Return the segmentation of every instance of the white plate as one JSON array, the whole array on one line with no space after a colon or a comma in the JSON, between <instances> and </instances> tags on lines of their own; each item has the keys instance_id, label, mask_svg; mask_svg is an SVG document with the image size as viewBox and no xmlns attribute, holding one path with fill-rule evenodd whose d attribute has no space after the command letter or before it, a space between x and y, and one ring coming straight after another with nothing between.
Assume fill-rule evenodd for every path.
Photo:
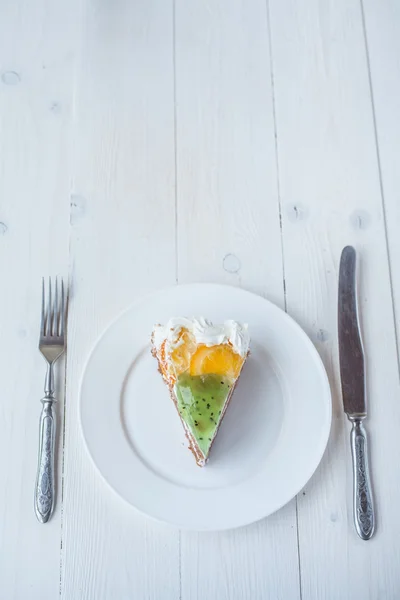
<instances>
[{"instance_id":1,"label":"white plate","mask_svg":"<svg viewBox=\"0 0 400 600\"><path fill-rule=\"evenodd\" d=\"M329 435L331 419L331 400L329 384L321 359L308 337L292 319L276 306L262 298L237 288L208 284L197 284L173 287L143 300L130 308L115 320L98 341L88 361L81 386L80 413L82 430L90 455L106 481L126 501L147 515L180 527L198 530L221 530L245 525L271 514L292 499L308 481L322 458ZM232 319L248 323L251 337L251 352L212 449L209 462L203 469L197 466L190 451L178 416L157 368L156 360L151 356L149 339L154 323L165 323L170 317L202 315L216 322Z\"/></svg>"}]
</instances>

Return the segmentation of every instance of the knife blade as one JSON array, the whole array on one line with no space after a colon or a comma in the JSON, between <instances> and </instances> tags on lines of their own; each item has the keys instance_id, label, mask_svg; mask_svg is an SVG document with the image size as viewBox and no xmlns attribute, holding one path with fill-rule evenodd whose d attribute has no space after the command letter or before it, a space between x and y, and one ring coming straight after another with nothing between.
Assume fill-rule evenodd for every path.
<instances>
[{"instance_id":1,"label":"knife blade","mask_svg":"<svg viewBox=\"0 0 400 600\"><path fill-rule=\"evenodd\" d=\"M340 263L338 313L339 352L344 410L348 416L366 416L365 385L364 356L359 327L358 318L356 288L356 254L353 247L348 246L343 249Z\"/></svg>"},{"instance_id":2,"label":"knife blade","mask_svg":"<svg viewBox=\"0 0 400 600\"><path fill-rule=\"evenodd\" d=\"M363 422L367 415L364 354L359 325L357 301L356 272L356 253L354 247L346 246L342 251L339 274L338 311L338 327L340 371L344 411L352 424L350 437L353 467L353 504L354 522L358 535L365 540L370 539L374 533L375 523L374 508L369 471L367 437Z\"/></svg>"}]
</instances>

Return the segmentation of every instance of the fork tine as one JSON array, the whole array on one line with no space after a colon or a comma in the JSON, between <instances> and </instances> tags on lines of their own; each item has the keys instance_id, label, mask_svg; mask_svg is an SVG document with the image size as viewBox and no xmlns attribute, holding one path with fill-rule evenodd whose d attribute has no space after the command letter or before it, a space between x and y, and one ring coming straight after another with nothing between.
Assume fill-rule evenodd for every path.
<instances>
[{"instance_id":1,"label":"fork tine","mask_svg":"<svg viewBox=\"0 0 400 600\"><path fill-rule=\"evenodd\" d=\"M58 295L59 297L58 290L58 278L56 275L55 284L55 297L54 301L53 318L53 333L54 337L59 335L59 326L58 328L59 320L59 304Z\"/></svg>"},{"instance_id":2,"label":"fork tine","mask_svg":"<svg viewBox=\"0 0 400 600\"><path fill-rule=\"evenodd\" d=\"M45 335L45 318L46 320L45 311L45 286L44 277L42 277L42 291L41 312L41 318L40 335L43 336Z\"/></svg>"},{"instance_id":3,"label":"fork tine","mask_svg":"<svg viewBox=\"0 0 400 600\"><path fill-rule=\"evenodd\" d=\"M51 277L49 277L48 303L47 312L47 328L46 335L48 336L52 336L53 334L52 326L53 324L53 315L52 294L52 286Z\"/></svg>"},{"instance_id":4,"label":"fork tine","mask_svg":"<svg viewBox=\"0 0 400 600\"><path fill-rule=\"evenodd\" d=\"M65 312L65 302L64 283L63 278L61 278L61 302L60 323L60 335L64 337L64 332Z\"/></svg>"}]
</instances>

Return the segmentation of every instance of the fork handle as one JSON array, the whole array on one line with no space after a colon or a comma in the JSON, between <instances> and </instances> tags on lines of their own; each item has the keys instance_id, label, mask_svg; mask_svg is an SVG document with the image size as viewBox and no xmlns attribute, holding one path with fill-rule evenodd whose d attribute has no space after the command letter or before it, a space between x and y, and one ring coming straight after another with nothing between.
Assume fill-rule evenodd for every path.
<instances>
[{"instance_id":1,"label":"fork handle","mask_svg":"<svg viewBox=\"0 0 400 600\"><path fill-rule=\"evenodd\" d=\"M37 476L35 488L35 511L38 521L45 524L49 519L52 513L54 505L55 486L54 479L54 461L55 443L56 421L53 405L55 401L54 396L47 394L42 401L43 407L41 413L39 427L39 450Z\"/></svg>"}]
</instances>

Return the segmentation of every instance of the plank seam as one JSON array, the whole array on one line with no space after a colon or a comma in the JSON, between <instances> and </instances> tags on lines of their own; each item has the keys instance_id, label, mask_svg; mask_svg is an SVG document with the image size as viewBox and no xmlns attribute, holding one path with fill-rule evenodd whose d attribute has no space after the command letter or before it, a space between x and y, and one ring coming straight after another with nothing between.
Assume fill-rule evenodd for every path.
<instances>
[{"instance_id":1,"label":"plank seam","mask_svg":"<svg viewBox=\"0 0 400 600\"><path fill-rule=\"evenodd\" d=\"M272 106L274 130L274 136L275 158L276 170L277 190L279 213L281 248L282 271L284 302L284 309L287 313L287 297L286 281L285 260L284 251L283 228L282 205L280 182L280 171L279 164L278 143L277 122L276 109L273 62L272 35L271 34L270 11L269 0L266 1L267 35L268 35L270 70L272 101ZM302 600L302 586L301 563L299 532L298 505L298 500L296 495L295 500L296 530L297 550L298 562L299 592L300 600Z\"/></svg>"},{"instance_id":2,"label":"plank seam","mask_svg":"<svg viewBox=\"0 0 400 600\"><path fill-rule=\"evenodd\" d=\"M368 78L368 83L370 95L375 148L377 161L380 193L385 234L386 251L388 262L389 278L389 282L391 294L392 306L392 312L394 323L395 342L396 348L398 372L400 378L400 362L398 333L396 309L394 299L393 275L392 271L390 249L388 235L387 217L384 190L378 134L376 113L372 77L368 40L364 7L363 0L360 0L360 7L366 58Z\"/></svg>"},{"instance_id":3,"label":"plank seam","mask_svg":"<svg viewBox=\"0 0 400 600\"><path fill-rule=\"evenodd\" d=\"M73 275L72 277L73 267L71 260L72 254L72 205L71 201L74 185L74 138L75 129L74 125L75 121L77 105L77 83L78 57L80 53L76 51L72 74L71 114L70 123L71 130L69 143L70 159L70 186L68 199L69 203L69 229L68 252L67 302L66 329L66 336L67 344L64 368L63 430L62 435L62 461L61 484L61 507L60 530L60 571L59 594L60 598L62 597L63 555L63 523L65 467L66 417L67 395L67 378L69 363L68 345L69 317L69 303L71 295L70 291L72 287ZM79 46L82 41L82 36L79 34Z\"/></svg>"},{"instance_id":4,"label":"plank seam","mask_svg":"<svg viewBox=\"0 0 400 600\"><path fill-rule=\"evenodd\" d=\"M173 94L174 116L174 175L175 179L174 183L175 193L175 276L176 285L178 283L179 265L178 258L178 191L177 138L177 80L176 57L176 0L172 0L172 17L173 21L172 25L173 45ZM179 529L178 538L178 567L179 589L179 600L182 600L182 534Z\"/></svg>"},{"instance_id":5,"label":"plank seam","mask_svg":"<svg viewBox=\"0 0 400 600\"><path fill-rule=\"evenodd\" d=\"M179 265L178 258L178 167L177 163L178 159L177 154L177 88L176 65L176 0L173 0L173 8L172 12L173 20L173 24L172 28L173 32L173 88L174 120L174 175L175 179L174 183L175 195L175 275L176 283L178 283L178 269Z\"/></svg>"},{"instance_id":6,"label":"plank seam","mask_svg":"<svg viewBox=\"0 0 400 600\"><path fill-rule=\"evenodd\" d=\"M272 106L274 130L274 144L275 154L276 176L277 192L279 212L280 235L281 245L281 254L283 281L284 303L284 309L287 313L286 276L285 269L283 234L282 203L281 199L280 176L277 131L276 107L275 98L273 62L272 41L271 33L270 20L269 0L266 0L267 26L267 30L269 50L270 73L272 100Z\"/></svg>"}]
</instances>

